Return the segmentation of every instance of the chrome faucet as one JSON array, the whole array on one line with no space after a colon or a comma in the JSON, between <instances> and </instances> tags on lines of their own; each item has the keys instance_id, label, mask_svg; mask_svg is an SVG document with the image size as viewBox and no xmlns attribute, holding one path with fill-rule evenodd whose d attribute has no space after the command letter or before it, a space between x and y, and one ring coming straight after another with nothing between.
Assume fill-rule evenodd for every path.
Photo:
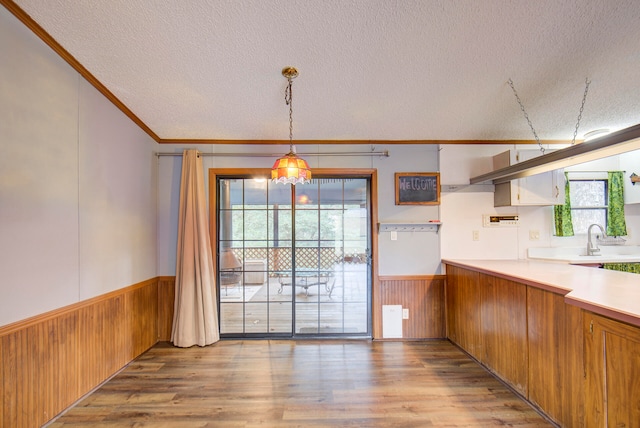
<instances>
[{"instance_id":1,"label":"chrome faucet","mask_svg":"<svg viewBox=\"0 0 640 428\"><path fill-rule=\"evenodd\" d=\"M587 256L599 255L600 249L598 246L596 241L592 240L592 236L591 232L593 227L595 226L600 229L602 234L602 238L606 238L606 234L602 226L598 224L591 224L588 229Z\"/></svg>"}]
</instances>

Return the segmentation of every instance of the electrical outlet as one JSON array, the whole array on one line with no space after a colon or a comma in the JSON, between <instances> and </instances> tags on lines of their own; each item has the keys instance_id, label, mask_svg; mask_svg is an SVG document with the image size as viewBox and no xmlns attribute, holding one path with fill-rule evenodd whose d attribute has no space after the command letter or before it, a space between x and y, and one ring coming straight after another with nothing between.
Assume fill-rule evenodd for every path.
<instances>
[{"instance_id":1,"label":"electrical outlet","mask_svg":"<svg viewBox=\"0 0 640 428\"><path fill-rule=\"evenodd\" d=\"M472 233L472 237L473 241L479 241L480 239L479 231L477 230L473 230Z\"/></svg>"},{"instance_id":2,"label":"electrical outlet","mask_svg":"<svg viewBox=\"0 0 640 428\"><path fill-rule=\"evenodd\" d=\"M403 308L402 313L402 318L405 319L409 319L409 309L407 308Z\"/></svg>"},{"instance_id":3,"label":"electrical outlet","mask_svg":"<svg viewBox=\"0 0 640 428\"><path fill-rule=\"evenodd\" d=\"M539 230L530 230L529 233L529 240L532 241L536 241L540 239L540 234Z\"/></svg>"}]
</instances>

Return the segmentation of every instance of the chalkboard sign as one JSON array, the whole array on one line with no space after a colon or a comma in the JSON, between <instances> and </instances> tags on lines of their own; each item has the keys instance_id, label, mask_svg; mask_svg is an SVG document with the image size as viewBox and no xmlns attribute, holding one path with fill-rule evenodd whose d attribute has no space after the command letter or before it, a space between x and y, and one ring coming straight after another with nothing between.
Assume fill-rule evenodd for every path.
<instances>
[{"instance_id":1,"label":"chalkboard sign","mask_svg":"<svg viewBox=\"0 0 640 428\"><path fill-rule=\"evenodd\" d=\"M438 205L440 202L440 173L395 173L395 201L396 205Z\"/></svg>"}]
</instances>

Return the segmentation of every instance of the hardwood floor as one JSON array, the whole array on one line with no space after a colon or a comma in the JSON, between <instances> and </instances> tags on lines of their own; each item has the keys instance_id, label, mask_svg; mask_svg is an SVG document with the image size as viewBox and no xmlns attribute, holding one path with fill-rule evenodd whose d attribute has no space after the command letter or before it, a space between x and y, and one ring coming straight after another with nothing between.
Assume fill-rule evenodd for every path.
<instances>
[{"instance_id":1,"label":"hardwood floor","mask_svg":"<svg viewBox=\"0 0 640 428\"><path fill-rule=\"evenodd\" d=\"M535 427L552 426L527 404L448 341L408 342L335 341L253 341L229 340L204 348L177 349L166 343L159 343L53 423L49 427L303 427L474 427L507 426Z\"/></svg>"}]
</instances>

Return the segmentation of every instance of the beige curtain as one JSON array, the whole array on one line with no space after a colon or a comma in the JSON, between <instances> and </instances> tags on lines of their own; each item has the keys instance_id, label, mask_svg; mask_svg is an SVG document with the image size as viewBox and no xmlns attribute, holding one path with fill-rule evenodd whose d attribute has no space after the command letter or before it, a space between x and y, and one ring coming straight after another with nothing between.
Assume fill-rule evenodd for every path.
<instances>
[{"instance_id":1,"label":"beige curtain","mask_svg":"<svg viewBox=\"0 0 640 428\"><path fill-rule=\"evenodd\" d=\"M206 346L219 340L218 319L217 312L212 254L209 236L202 161L199 157L197 150L191 149L183 152L178 231L174 316L171 340L176 347Z\"/></svg>"}]
</instances>

